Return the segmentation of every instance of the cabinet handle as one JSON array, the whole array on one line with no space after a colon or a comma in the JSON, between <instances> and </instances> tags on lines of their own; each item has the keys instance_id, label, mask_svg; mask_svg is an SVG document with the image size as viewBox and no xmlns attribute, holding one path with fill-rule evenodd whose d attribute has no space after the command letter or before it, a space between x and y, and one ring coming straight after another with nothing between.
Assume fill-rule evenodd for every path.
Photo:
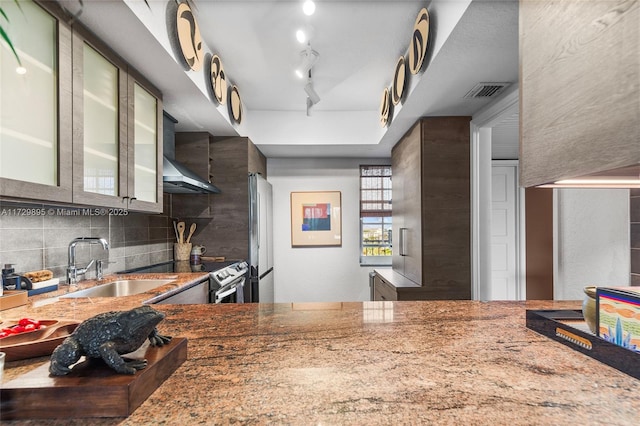
<instances>
[{"instance_id":1,"label":"cabinet handle","mask_svg":"<svg viewBox=\"0 0 640 426\"><path fill-rule=\"evenodd\" d=\"M380 297L383 301L386 300L386 297L382 295L380 295Z\"/></svg>"},{"instance_id":2,"label":"cabinet handle","mask_svg":"<svg viewBox=\"0 0 640 426\"><path fill-rule=\"evenodd\" d=\"M399 240L399 252L400 256L405 256L407 255L406 244L405 232L409 228L400 228L399 231L400 231Z\"/></svg>"}]
</instances>

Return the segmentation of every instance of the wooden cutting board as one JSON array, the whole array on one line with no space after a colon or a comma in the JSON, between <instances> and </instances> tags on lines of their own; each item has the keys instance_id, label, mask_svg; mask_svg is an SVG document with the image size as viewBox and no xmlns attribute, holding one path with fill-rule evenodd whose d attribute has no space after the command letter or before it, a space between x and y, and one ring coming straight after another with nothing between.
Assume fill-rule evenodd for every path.
<instances>
[{"instance_id":1,"label":"wooden cutting board","mask_svg":"<svg viewBox=\"0 0 640 426\"><path fill-rule=\"evenodd\" d=\"M73 367L71 372L68 376L51 377L48 372L49 362L4 384L0 390L0 399L1 403L0 420L59 418L101 417L127 417L148 398L187 358L187 338L173 338L170 343L162 347L147 347L144 356L148 362L147 367L133 375L118 374L100 360L82 360Z\"/></svg>"}]
</instances>

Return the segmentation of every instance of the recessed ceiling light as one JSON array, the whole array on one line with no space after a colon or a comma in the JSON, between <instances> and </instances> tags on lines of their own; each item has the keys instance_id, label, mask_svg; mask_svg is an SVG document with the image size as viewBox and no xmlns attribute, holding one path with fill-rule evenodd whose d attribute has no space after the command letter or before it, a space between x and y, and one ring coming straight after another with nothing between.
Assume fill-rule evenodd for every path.
<instances>
[{"instance_id":1,"label":"recessed ceiling light","mask_svg":"<svg viewBox=\"0 0 640 426\"><path fill-rule=\"evenodd\" d=\"M20 75L23 75L27 73L27 69L24 67L22 66L20 66L16 68L16 73Z\"/></svg>"},{"instance_id":2,"label":"recessed ceiling light","mask_svg":"<svg viewBox=\"0 0 640 426\"><path fill-rule=\"evenodd\" d=\"M316 8L315 3L311 0L306 0L303 5L303 12L308 16L310 16L314 14Z\"/></svg>"}]
</instances>

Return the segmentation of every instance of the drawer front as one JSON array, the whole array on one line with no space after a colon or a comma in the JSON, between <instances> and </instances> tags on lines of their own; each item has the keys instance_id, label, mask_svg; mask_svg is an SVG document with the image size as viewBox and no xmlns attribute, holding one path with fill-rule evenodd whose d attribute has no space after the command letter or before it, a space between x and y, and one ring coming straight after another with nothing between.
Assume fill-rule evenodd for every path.
<instances>
[{"instance_id":1,"label":"drawer front","mask_svg":"<svg viewBox=\"0 0 640 426\"><path fill-rule=\"evenodd\" d=\"M374 279L374 301L393 301L397 300L397 294L395 288L377 275Z\"/></svg>"}]
</instances>

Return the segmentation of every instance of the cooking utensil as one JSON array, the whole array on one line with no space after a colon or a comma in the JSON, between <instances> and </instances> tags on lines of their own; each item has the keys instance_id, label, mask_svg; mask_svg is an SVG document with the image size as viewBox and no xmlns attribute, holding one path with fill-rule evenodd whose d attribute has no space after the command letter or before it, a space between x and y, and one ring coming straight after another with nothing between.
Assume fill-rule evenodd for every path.
<instances>
[{"instance_id":1,"label":"cooking utensil","mask_svg":"<svg viewBox=\"0 0 640 426\"><path fill-rule=\"evenodd\" d=\"M180 244L184 243L184 238L185 222L181 222L178 222L177 226L178 232L178 241Z\"/></svg>"},{"instance_id":2,"label":"cooking utensil","mask_svg":"<svg viewBox=\"0 0 640 426\"><path fill-rule=\"evenodd\" d=\"M192 223L190 227L189 233L187 237L186 242L189 243L192 236L196 229L196 223Z\"/></svg>"},{"instance_id":3,"label":"cooking utensil","mask_svg":"<svg viewBox=\"0 0 640 426\"><path fill-rule=\"evenodd\" d=\"M173 225L176 239L176 242L179 242L179 236L177 226L177 222L175 221L173 221Z\"/></svg>"}]
</instances>

